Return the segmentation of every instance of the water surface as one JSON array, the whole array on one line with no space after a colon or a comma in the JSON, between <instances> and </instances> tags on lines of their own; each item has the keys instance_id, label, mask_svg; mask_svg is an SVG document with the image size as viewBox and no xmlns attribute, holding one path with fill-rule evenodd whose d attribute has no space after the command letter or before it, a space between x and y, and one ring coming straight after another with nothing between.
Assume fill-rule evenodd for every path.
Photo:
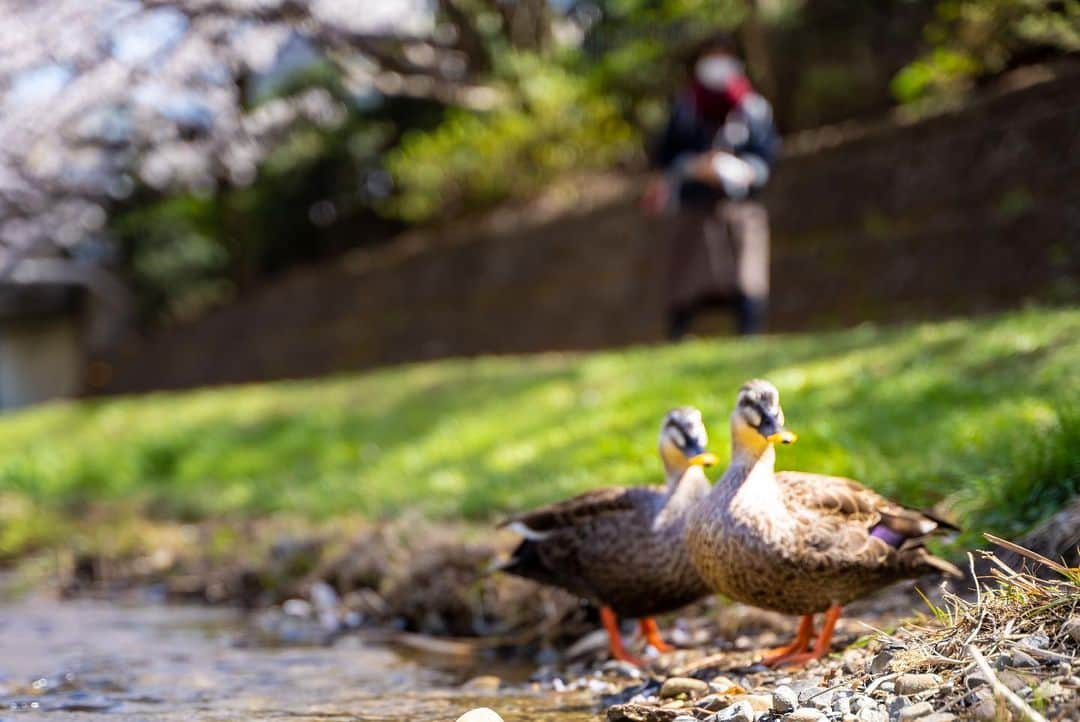
<instances>
[{"instance_id":1,"label":"water surface","mask_svg":"<svg viewBox=\"0 0 1080 722\"><path fill-rule=\"evenodd\" d=\"M60 720L74 722L157 722L262 719L332 722L336 720L390 721L452 720L472 706L492 706L509 722L547 720L582 722L601 719L587 697L534 691L527 683L514 683L488 697L471 696L460 688L461 679L480 673L495 673L506 679L516 676L497 661L421 660L349 635L328 646L269 646L248 644L247 623L236 611L201 607L114 604L101 602L64 602L36 598L0 607L0 720Z\"/></svg>"}]
</instances>

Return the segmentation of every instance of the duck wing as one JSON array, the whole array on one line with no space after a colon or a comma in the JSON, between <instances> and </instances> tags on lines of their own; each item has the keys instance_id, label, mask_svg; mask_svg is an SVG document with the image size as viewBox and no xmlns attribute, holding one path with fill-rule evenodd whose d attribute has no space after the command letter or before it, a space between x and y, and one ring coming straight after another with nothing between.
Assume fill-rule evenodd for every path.
<instances>
[{"instance_id":1,"label":"duck wing","mask_svg":"<svg viewBox=\"0 0 1080 722\"><path fill-rule=\"evenodd\" d=\"M499 524L499 528L508 528L525 538L499 567L501 571L566 588L587 596L591 591L597 558L603 558L612 551L607 547L624 542L623 531L628 535L641 524L663 498L663 489L648 487L611 487L590 491L569 499L510 517Z\"/></svg>"},{"instance_id":2,"label":"duck wing","mask_svg":"<svg viewBox=\"0 0 1080 722\"><path fill-rule=\"evenodd\" d=\"M950 563L932 555L925 549L925 542L933 534L944 531L959 531L954 525L928 512L907 507L872 490L852 479L799 472L778 472L776 476L790 510L804 528L803 542L811 553L822 556L824 562L833 562L838 565L875 566L902 566L917 574L932 569L954 576L962 576L960 570Z\"/></svg>"},{"instance_id":3,"label":"duck wing","mask_svg":"<svg viewBox=\"0 0 1080 722\"><path fill-rule=\"evenodd\" d=\"M509 528L528 539L538 540L546 538L556 531L574 527L606 515L637 510L645 500L644 496L656 491L646 487L609 487L586 492L580 495L507 518L499 524L498 528Z\"/></svg>"}]
</instances>

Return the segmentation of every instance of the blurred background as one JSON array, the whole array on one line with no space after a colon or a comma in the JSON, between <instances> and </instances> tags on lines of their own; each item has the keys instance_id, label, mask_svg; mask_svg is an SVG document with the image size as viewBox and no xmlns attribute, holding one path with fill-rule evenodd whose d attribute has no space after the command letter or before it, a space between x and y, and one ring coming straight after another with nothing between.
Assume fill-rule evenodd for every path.
<instances>
[{"instance_id":1,"label":"blurred background","mask_svg":"<svg viewBox=\"0 0 1080 722\"><path fill-rule=\"evenodd\" d=\"M738 386L753 376L774 381L800 443L779 452L780 467L848 476L961 524L965 532L939 549L959 561L991 531L1076 565L1080 501L1080 0L0 0L0 600L13 589L234 604L268 611L262 631L277 642L326 644L355 627L489 639L544 663L592 628L575 599L488 572L514 536L492 528L500 516L601 486L660 483L657 428L667 409L689 403L701 408L721 470L727 463L727 422ZM142 683L102 684L82 651L113 646L128 618L151 630L166 613L26 603L4 618L45 620L0 641L0 708L90 690L106 709L177 697L175 669L161 672L146 695ZM681 246L683 174L696 176L716 214L698 217L696 253L731 241L753 257L735 303L674 305L683 273L713 267ZM687 105L722 108L693 158L670 158L673 118ZM280 671L313 676L303 711L353 689L337 667L315 674L309 658ZM697 639L736 639L745 619L713 614ZM222 667L198 673L172 719L185 719ZM115 670L143 670L146 649L172 648L154 631ZM700 44L721 31L725 50L703 67ZM268 677L258 695L290 695L293 683ZM215 697L231 706L256 673ZM402 687L376 658L374 683ZM452 718L444 709L379 719ZM270 713L261 700L227 718ZM356 716L356 699L346 698L341 718ZM726 150L699 163L723 136ZM42 642L50 628L69 642Z\"/></svg>"},{"instance_id":2,"label":"blurred background","mask_svg":"<svg viewBox=\"0 0 1080 722\"><path fill-rule=\"evenodd\" d=\"M1080 216L1077 196L1080 114L1080 24L1076 3L1045 0L900 0L870 3L835 0L389 0L348 2L232 0L9 3L2 8L0 148L0 407L13 408L49 398L308 376L449 356L618 346L662 339L665 217L645 218L637 206L652 145L684 78L686 54L718 28L733 31L755 88L771 102L784 147L763 199L772 217L772 330L801 331L989 312L1031 303L1070 304L1076 301ZM713 315L698 332L725 333L727 318Z\"/></svg>"},{"instance_id":3,"label":"blurred background","mask_svg":"<svg viewBox=\"0 0 1080 722\"><path fill-rule=\"evenodd\" d=\"M732 394L747 377L767 377L780 387L790 423L805 441L784 452L785 466L853 476L909 503L940 507L968 529L960 544L980 544L982 529L1017 535L1055 514L1080 487L1080 55L1080 6L1074 0L728 0L101 0L0 5L0 365L0 436L0 564L63 548L56 570L62 579L181 578L196 567L202 597L246 598L244 570L261 554L239 540L280 539L258 525L267 518L299 520L300 529L349 518L361 524L408 514L488 525L501 514L607 484L657 483L656 426L668 407L699 405L723 459ZM768 209L772 239L764 241L769 334L740 337L724 309L698 308L688 341L668 345L671 243L680 216L657 200L657 179L674 177L656 151L672 110L692 91L709 100L696 59L703 40L726 30L741 88L733 105L765 129L760 158L776 161L767 182L747 203ZM213 579L224 559L235 573L225 588Z\"/></svg>"}]
</instances>

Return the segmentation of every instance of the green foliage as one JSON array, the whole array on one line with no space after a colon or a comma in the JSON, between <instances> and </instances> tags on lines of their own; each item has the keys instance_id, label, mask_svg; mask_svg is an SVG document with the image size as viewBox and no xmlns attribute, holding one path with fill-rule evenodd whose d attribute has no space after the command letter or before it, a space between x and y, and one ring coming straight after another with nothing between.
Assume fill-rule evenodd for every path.
<instances>
[{"instance_id":1,"label":"green foliage","mask_svg":"<svg viewBox=\"0 0 1080 722\"><path fill-rule=\"evenodd\" d=\"M431 132L409 132L385 160L400 189L388 203L389 211L409 222L427 221L533 193L565 172L604 168L635 150L640 141L634 130L622 119L615 104L581 77L533 56L515 55L507 59L508 77L504 84L512 101L486 113L455 109L448 112L445 121Z\"/></svg>"},{"instance_id":2,"label":"green foliage","mask_svg":"<svg viewBox=\"0 0 1080 722\"><path fill-rule=\"evenodd\" d=\"M996 74L1027 58L1080 50L1080 0L943 0L937 4L935 19L926 27L925 36L932 49L898 73L891 84L894 95L904 103L936 97L953 96L967 89L979 77Z\"/></svg>"},{"instance_id":3,"label":"green foliage","mask_svg":"<svg viewBox=\"0 0 1080 722\"><path fill-rule=\"evenodd\" d=\"M480 518L553 500L601 485L652 483L662 477L654 440L663 411L680 403L701 407L712 433L712 450L726 457L726 423L736 388L751 375L769 378L780 387L788 420L800 443L780 450L780 466L852 476L914 505L940 504L960 516L967 544L979 544L982 530L1011 534L1039 520L1080 489L1080 377L1080 311L1030 311L988 319L920 325L899 331L868 327L825 335L702 340L681 345L579 355L561 354L429 363L327 379L54 404L0 418L0 556L62 537L64 515L84 516L93 505L136 506L159 517L191 519L291 512L319 518L355 512L378 518L412 508L428 515Z\"/></svg>"}]
</instances>

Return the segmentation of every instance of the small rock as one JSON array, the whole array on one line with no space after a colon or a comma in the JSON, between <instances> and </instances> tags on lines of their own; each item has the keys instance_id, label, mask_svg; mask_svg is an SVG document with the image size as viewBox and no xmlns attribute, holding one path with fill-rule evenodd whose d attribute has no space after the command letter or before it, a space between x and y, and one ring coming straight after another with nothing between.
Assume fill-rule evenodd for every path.
<instances>
[{"instance_id":1,"label":"small rock","mask_svg":"<svg viewBox=\"0 0 1080 722\"><path fill-rule=\"evenodd\" d=\"M607 722L673 722L676 718L689 716L676 711L654 707L654 706L632 703L614 705L607 710Z\"/></svg>"},{"instance_id":2,"label":"small rock","mask_svg":"<svg viewBox=\"0 0 1080 722\"><path fill-rule=\"evenodd\" d=\"M953 722L956 718L955 714L944 712L936 712L929 715L919 718L919 722Z\"/></svg>"},{"instance_id":3,"label":"small rock","mask_svg":"<svg viewBox=\"0 0 1080 722\"><path fill-rule=\"evenodd\" d=\"M285 601L282 605L282 610L287 616L303 617L307 617L311 615L313 610L313 605L305 599L293 598Z\"/></svg>"},{"instance_id":4,"label":"small rock","mask_svg":"<svg viewBox=\"0 0 1080 722\"><path fill-rule=\"evenodd\" d=\"M1018 649L1013 649L1008 656L1008 665L1013 667L1024 668L1031 668L1040 666L1040 663L1030 655L1023 651Z\"/></svg>"},{"instance_id":5,"label":"small rock","mask_svg":"<svg viewBox=\"0 0 1080 722\"><path fill-rule=\"evenodd\" d=\"M799 691L798 696L798 701L800 705L807 705L810 701L825 691L826 689L814 686L810 686Z\"/></svg>"},{"instance_id":6,"label":"small rock","mask_svg":"<svg viewBox=\"0 0 1080 722\"><path fill-rule=\"evenodd\" d=\"M1066 620L1062 627L1063 631L1071 637L1074 642L1080 644L1080 615L1073 616Z\"/></svg>"},{"instance_id":7,"label":"small rock","mask_svg":"<svg viewBox=\"0 0 1080 722\"><path fill-rule=\"evenodd\" d=\"M783 685L778 687L773 691L772 698L772 710L778 713L786 713L794 711L798 703L798 696L789 686Z\"/></svg>"},{"instance_id":8,"label":"small rock","mask_svg":"<svg viewBox=\"0 0 1080 722\"><path fill-rule=\"evenodd\" d=\"M858 719L861 722L888 722L889 717L885 711L877 707L867 707L860 710L857 714Z\"/></svg>"},{"instance_id":9,"label":"small rock","mask_svg":"<svg viewBox=\"0 0 1080 722\"><path fill-rule=\"evenodd\" d=\"M903 674L895 679L894 689L897 694L904 695L912 695L937 689L942 685L942 678L935 674Z\"/></svg>"},{"instance_id":10,"label":"small rock","mask_svg":"<svg viewBox=\"0 0 1080 722\"><path fill-rule=\"evenodd\" d=\"M856 714L865 709L877 709L878 703L867 695L857 694L851 698L850 703L852 709Z\"/></svg>"},{"instance_id":11,"label":"small rock","mask_svg":"<svg viewBox=\"0 0 1080 722\"><path fill-rule=\"evenodd\" d=\"M495 693L499 688L501 684L501 680L498 676L492 675L481 675L470 679L461 686L462 691L479 694L488 694Z\"/></svg>"},{"instance_id":12,"label":"small rock","mask_svg":"<svg viewBox=\"0 0 1080 722\"><path fill-rule=\"evenodd\" d=\"M697 718L687 715L679 715L672 720L672 722L698 722Z\"/></svg>"},{"instance_id":13,"label":"small rock","mask_svg":"<svg viewBox=\"0 0 1080 722\"><path fill-rule=\"evenodd\" d=\"M889 699L888 706L888 711L890 719L896 719L901 711L912 704L909 698L902 696L893 696Z\"/></svg>"},{"instance_id":14,"label":"small rock","mask_svg":"<svg viewBox=\"0 0 1080 722\"><path fill-rule=\"evenodd\" d=\"M731 705L707 718L706 722L753 722L755 718L754 712L749 703L742 701Z\"/></svg>"},{"instance_id":15,"label":"small rock","mask_svg":"<svg viewBox=\"0 0 1080 722\"><path fill-rule=\"evenodd\" d=\"M1020 644L1023 646L1039 650L1043 650L1048 648L1050 643L1049 637L1043 634L1032 634L1020 640Z\"/></svg>"},{"instance_id":16,"label":"small rock","mask_svg":"<svg viewBox=\"0 0 1080 722\"><path fill-rule=\"evenodd\" d=\"M933 713L933 706L928 702L921 702L916 704L908 705L899 710L897 717L898 722L907 722L925 717Z\"/></svg>"},{"instance_id":17,"label":"small rock","mask_svg":"<svg viewBox=\"0 0 1080 722\"><path fill-rule=\"evenodd\" d=\"M868 667L868 672L873 675L882 675L888 673L891 662L894 656L893 652L889 649L885 649L869 660Z\"/></svg>"},{"instance_id":18,"label":"small rock","mask_svg":"<svg viewBox=\"0 0 1080 722\"><path fill-rule=\"evenodd\" d=\"M609 660L600 667L601 671L607 674L612 674L632 679L640 679L642 675L641 671L634 665L621 660Z\"/></svg>"},{"instance_id":19,"label":"small rock","mask_svg":"<svg viewBox=\"0 0 1080 722\"><path fill-rule=\"evenodd\" d=\"M693 699L703 696L708 693L710 688L708 683L694 678L682 677L671 677L664 682L660 690L659 695L661 699L668 699L683 696Z\"/></svg>"},{"instance_id":20,"label":"small rock","mask_svg":"<svg viewBox=\"0 0 1080 722\"><path fill-rule=\"evenodd\" d=\"M821 710L810 707L801 707L783 716L783 722L822 722L828 719L826 715Z\"/></svg>"},{"instance_id":21,"label":"small rock","mask_svg":"<svg viewBox=\"0 0 1080 722\"><path fill-rule=\"evenodd\" d=\"M998 720L1003 717L999 714L998 704L992 694L982 699L981 699L967 710L967 714L972 718L984 722L990 722Z\"/></svg>"},{"instance_id":22,"label":"small rock","mask_svg":"<svg viewBox=\"0 0 1080 722\"><path fill-rule=\"evenodd\" d=\"M852 675L862 671L864 654L861 650L848 650L843 654L842 667L843 671L848 675Z\"/></svg>"},{"instance_id":23,"label":"small rock","mask_svg":"<svg viewBox=\"0 0 1080 722\"><path fill-rule=\"evenodd\" d=\"M709 694L699 699L695 703L696 707L712 712L715 712L731 704L730 695Z\"/></svg>"},{"instance_id":24,"label":"small rock","mask_svg":"<svg viewBox=\"0 0 1080 722\"><path fill-rule=\"evenodd\" d=\"M756 713L767 712L772 709L773 699L772 695L764 694L744 694L733 697L733 702L745 702L749 704L752 710Z\"/></svg>"},{"instance_id":25,"label":"small rock","mask_svg":"<svg viewBox=\"0 0 1080 722\"><path fill-rule=\"evenodd\" d=\"M852 711L851 706L851 698L846 695L836 695L833 702L833 709L843 717L851 715Z\"/></svg>"},{"instance_id":26,"label":"small rock","mask_svg":"<svg viewBox=\"0 0 1080 722\"><path fill-rule=\"evenodd\" d=\"M808 700L808 705L823 711L827 711L831 709L835 695L835 690L826 690L816 695Z\"/></svg>"},{"instance_id":27,"label":"small rock","mask_svg":"<svg viewBox=\"0 0 1080 722\"><path fill-rule=\"evenodd\" d=\"M1010 670L1003 670L997 676L999 681L1012 691L1017 692L1028 689L1031 685L1024 677Z\"/></svg>"},{"instance_id":28,"label":"small rock","mask_svg":"<svg viewBox=\"0 0 1080 722\"><path fill-rule=\"evenodd\" d=\"M709 684L712 691L721 694L742 694L746 692L745 688L735 681L725 676L718 676L710 680Z\"/></svg>"},{"instance_id":29,"label":"small rock","mask_svg":"<svg viewBox=\"0 0 1080 722\"><path fill-rule=\"evenodd\" d=\"M482 707L472 709L466 712L457 719L456 722L504 722L501 716L489 708Z\"/></svg>"}]
</instances>

